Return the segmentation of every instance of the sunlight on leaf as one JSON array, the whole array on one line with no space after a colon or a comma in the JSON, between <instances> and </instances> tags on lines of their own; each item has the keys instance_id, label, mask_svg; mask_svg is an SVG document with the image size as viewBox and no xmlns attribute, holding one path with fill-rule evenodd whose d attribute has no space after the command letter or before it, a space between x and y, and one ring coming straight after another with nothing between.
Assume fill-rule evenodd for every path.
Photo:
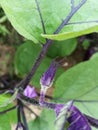
<instances>
[{"instance_id":1,"label":"sunlight on leaf","mask_svg":"<svg viewBox=\"0 0 98 130\"><path fill-rule=\"evenodd\" d=\"M40 17L37 7L36 1L34 0L16 0L1 0L0 3L10 21L17 31L22 35L27 38L31 40L35 43L39 43L40 42L45 43L45 38L48 38L58 40L63 40L79 36L84 34L88 34L92 32L98 31L98 23L94 22L90 23L76 24L70 24L64 27L59 34L55 35L53 35L53 34L59 26L69 13L71 9L71 5L70 0L54 0L50 2L50 0L38 0L38 4L40 8L40 12L42 15L42 17L44 24L46 32L46 35L45 35L42 27L42 23ZM71 19L69 23L91 21L98 21L98 14L97 16L98 8L98 4L97 0L93 1L94 0L87 0L86 2ZM80 1L75 0L75 5L77 5Z\"/></svg>"}]
</instances>

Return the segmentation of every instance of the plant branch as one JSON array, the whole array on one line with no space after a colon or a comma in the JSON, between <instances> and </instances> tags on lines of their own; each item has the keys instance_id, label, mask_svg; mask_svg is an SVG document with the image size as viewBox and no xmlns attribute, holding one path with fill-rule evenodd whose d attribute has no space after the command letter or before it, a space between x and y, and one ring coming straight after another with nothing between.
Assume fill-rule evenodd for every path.
<instances>
[{"instance_id":1,"label":"plant branch","mask_svg":"<svg viewBox=\"0 0 98 130\"><path fill-rule=\"evenodd\" d=\"M36 100L32 98L33 99L26 97L28 96L21 95L20 99L18 100L20 100L25 104L27 102L32 104L33 105L39 106L39 102Z\"/></svg>"},{"instance_id":2,"label":"plant branch","mask_svg":"<svg viewBox=\"0 0 98 130\"><path fill-rule=\"evenodd\" d=\"M21 122L21 118L20 109L20 100L18 100L18 106L17 111L18 123Z\"/></svg>"},{"instance_id":3,"label":"plant branch","mask_svg":"<svg viewBox=\"0 0 98 130\"><path fill-rule=\"evenodd\" d=\"M46 44L44 45L37 59L36 60L34 65L33 65L32 69L28 75L27 75L25 79L21 80L23 81L19 83L21 84L18 85L18 87L21 87L22 91L24 89L25 89L31 79L34 75L37 69L41 63L41 61L42 61L44 57L47 52L48 48L49 48L53 41L51 40L47 40ZM16 87L17 87L17 86L16 85ZM22 89L22 88L23 88L23 89Z\"/></svg>"},{"instance_id":4,"label":"plant branch","mask_svg":"<svg viewBox=\"0 0 98 130\"><path fill-rule=\"evenodd\" d=\"M72 17L82 6L83 5L84 5L87 0L82 0L76 7L72 8L71 9L70 13L69 14L61 24L54 33L54 34L58 34L65 25L68 24L69 21Z\"/></svg>"},{"instance_id":5,"label":"plant branch","mask_svg":"<svg viewBox=\"0 0 98 130\"><path fill-rule=\"evenodd\" d=\"M25 114L23 107L23 105L21 101L20 104L21 102L20 107L21 115L25 129L26 130L28 130L28 126Z\"/></svg>"},{"instance_id":6,"label":"plant branch","mask_svg":"<svg viewBox=\"0 0 98 130\"><path fill-rule=\"evenodd\" d=\"M74 6L74 0L71 0L71 10L73 10Z\"/></svg>"},{"instance_id":7,"label":"plant branch","mask_svg":"<svg viewBox=\"0 0 98 130\"><path fill-rule=\"evenodd\" d=\"M24 126L25 124L22 123L21 118L21 102L18 98L17 102L18 106L17 111L17 119L18 117L17 121L17 125L15 130L21 129L26 130Z\"/></svg>"},{"instance_id":8,"label":"plant branch","mask_svg":"<svg viewBox=\"0 0 98 130\"><path fill-rule=\"evenodd\" d=\"M25 89L31 79L34 75L37 69L41 63L41 62L45 56L47 52L48 49L53 42L52 40L47 40L45 45L43 47L40 53L39 54L38 58L36 59L35 63L32 68L29 74L27 75L25 79L20 82L21 83L17 85L16 88L19 87L21 87L22 92L24 88ZM81 0L83 1L78 4L80 5L78 5L71 10L71 11L65 19L60 25L58 28L54 33L55 34L59 33L63 27L67 24L68 24L69 21L72 17L80 8L87 0Z\"/></svg>"}]
</instances>

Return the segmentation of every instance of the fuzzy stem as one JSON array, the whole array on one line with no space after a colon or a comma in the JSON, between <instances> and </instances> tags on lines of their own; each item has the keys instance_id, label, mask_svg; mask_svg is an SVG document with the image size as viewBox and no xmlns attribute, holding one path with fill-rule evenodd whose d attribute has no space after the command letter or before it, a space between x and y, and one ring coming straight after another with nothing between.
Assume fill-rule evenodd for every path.
<instances>
[{"instance_id":1,"label":"fuzzy stem","mask_svg":"<svg viewBox=\"0 0 98 130\"><path fill-rule=\"evenodd\" d=\"M52 102L48 103L50 102L45 102L45 96L47 89L44 91L42 88L40 92L40 97L39 102L40 106L51 109L55 110L53 109L55 109L57 104L55 103L50 103Z\"/></svg>"},{"instance_id":2,"label":"fuzzy stem","mask_svg":"<svg viewBox=\"0 0 98 130\"><path fill-rule=\"evenodd\" d=\"M23 107L23 105L21 101L20 107L21 115L25 129L26 130L28 130L28 126L25 114Z\"/></svg>"},{"instance_id":3,"label":"fuzzy stem","mask_svg":"<svg viewBox=\"0 0 98 130\"><path fill-rule=\"evenodd\" d=\"M21 87L22 90L25 89L28 84L33 76L34 76L35 73L41 63L41 62L45 56L50 46L53 42L53 40L47 40L45 45L43 47L40 53L33 66L31 70L24 80L21 81L19 85L18 83L18 87L17 85L16 88L19 87ZM72 8L71 9L71 10L68 15L65 19L60 25L54 33L54 34L58 34L65 25L68 24L69 21L72 17L80 8L87 0L82 0L76 7Z\"/></svg>"}]
</instances>

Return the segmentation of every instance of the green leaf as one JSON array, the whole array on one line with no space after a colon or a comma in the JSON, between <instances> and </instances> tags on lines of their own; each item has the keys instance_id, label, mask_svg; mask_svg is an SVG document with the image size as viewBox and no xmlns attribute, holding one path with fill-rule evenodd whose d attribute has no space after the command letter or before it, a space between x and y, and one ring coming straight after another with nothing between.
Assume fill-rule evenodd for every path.
<instances>
[{"instance_id":1,"label":"green leaf","mask_svg":"<svg viewBox=\"0 0 98 130\"><path fill-rule=\"evenodd\" d=\"M0 115L0 130L11 130L10 121L7 115L5 113L4 115Z\"/></svg>"},{"instance_id":2,"label":"green leaf","mask_svg":"<svg viewBox=\"0 0 98 130\"><path fill-rule=\"evenodd\" d=\"M5 26L0 24L0 34L1 34L5 35L9 33L9 32Z\"/></svg>"},{"instance_id":3,"label":"green leaf","mask_svg":"<svg viewBox=\"0 0 98 130\"><path fill-rule=\"evenodd\" d=\"M71 39L70 39L63 41L55 41L50 47L48 51L48 54L47 55L53 58L58 56L61 57L67 56L71 54L76 48L77 44L77 39L75 38Z\"/></svg>"},{"instance_id":4,"label":"green leaf","mask_svg":"<svg viewBox=\"0 0 98 130\"><path fill-rule=\"evenodd\" d=\"M64 98L69 100L76 99L93 100L98 100L98 57L97 57L93 58L93 59L86 62L81 63L77 65L74 67L73 67L61 75L56 82L55 86L56 86L54 93L55 98L56 97L59 97Z\"/></svg>"},{"instance_id":5,"label":"green leaf","mask_svg":"<svg viewBox=\"0 0 98 130\"><path fill-rule=\"evenodd\" d=\"M33 121L29 123L29 129L32 130L32 129L37 130L55 130L54 123L55 118L55 114L54 111L48 110L49 109L44 109L40 117L37 118Z\"/></svg>"},{"instance_id":6,"label":"green leaf","mask_svg":"<svg viewBox=\"0 0 98 130\"><path fill-rule=\"evenodd\" d=\"M31 129L38 130L42 130L40 129L47 130L45 129L49 130L47 126L48 126L48 123L44 120L42 119L44 118L40 119L42 118L38 118L33 121L29 123L29 130L33 130Z\"/></svg>"},{"instance_id":7,"label":"green leaf","mask_svg":"<svg viewBox=\"0 0 98 130\"><path fill-rule=\"evenodd\" d=\"M75 37L81 36L85 34L88 34L93 32L98 32L98 25L94 26L92 25L94 27L89 27L89 28L87 28L88 27L88 25L85 25L85 27L83 27L83 24L82 27L81 27L81 25L78 26L78 25L74 25L75 27L74 28L76 28L76 30L75 31L72 30L72 31L69 32L67 30L69 30L69 29L66 29L66 32L65 33L55 34L53 35L42 34L41 36L43 36L44 38L52 39L52 40L59 40L60 41L60 40L66 40L66 39L74 38ZM78 30L80 26L81 28L83 28L81 30ZM72 27L70 27L71 29ZM85 29L86 27L87 29ZM91 26L91 24L90 25ZM67 27L66 28L67 28ZM78 28L78 29L77 28ZM83 29L83 30L82 30ZM78 31L77 30L78 30Z\"/></svg>"},{"instance_id":8,"label":"green leaf","mask_svg":"<svg viewBox=\"0 0 98 130\"><path fill-rule=\"evenodd\" d=\"M10 111L8 112L3 113L5 114L0 114L0 120L2 120L0 123L0 130L11 130L11 127L12 123L16 123L17 122L17 118L16 109ZM12 107L13 107L14 104L10 103L12 104L9 104L5 107L0 108L0 112L2 112Z\"/></svg>"},{"instance_id":9,"label":"green leaf","mask_svg":"<svg viewBox=\"0 0 98 130\"><path fill-rule=\"evenodd\" d=\"M33 44L32 42L28 41L27 42L21 45L18 49L15 56L15 70L16 74L22 77L26 76L27 73L31 71L32 66L37 58L38 55L41 49L42 48L38 45L40 44ZM48 68L51 62L51 59L47 57L45 57L43 61L39 67L31 82L35 87L40 87L40 79L42 75ZM62 68L61 70L60 68L57 73L57 77L63 72Z\"/></svg>"},{"instance_id":10,"label":"green leaf","mask_svg":"<svg viewBox=\"0 0 98 130\"><path fill-rule=\"evenodd\" d=\"M95 55L94 53L90 59L98 58L98 52L95 53Z\"/></svg>"},{"instance_id":11,"label":"green leaf","mask_svg":"<svg viewBox=\"0 0 98 130\"><path fill-rule=\"evenodd\" d=\"M12 123L16 123L17 122L17 118L16 109L15 109L11 111L3 114L0 114L0 130L11 130L11 127ZM13 104L10 104L5 107L1 108L0 107L0 112L1 112L10 108L13 107Z\"/></svg>"},{"instance_id":12,"label":"green leaf","mask_svg":"<svg viewBox=\"0 0 98 130\"><path fill-rule=\"evenodd\" d=\"M8 116L10 121L10 124L14 124L12 123L16 124L17 122L17 111L16 110L18 109L15 109L7 113Z\"/></svg>"},{"instance_id":13,"label":"green leaf","mask_svg":"<svg viewBox=\"0 0 98 130\"><path fill-rule=\"evenodd\" d=\"M87 40L84 40L83 44L82 42L82 45L85 50L89 48L90 44L89 40L85 39Z\"/></svg>"},{"instance_id":14,"label":"green leaf","mask_svg":"<svg viewBox=\"0 0 98 130\"><path fill-rule=\"evenodd\" d=\"M9 96L5 93L6 94L1 94L0 97L0 108L3 107L5 107L10 104L16 99L17 91L11 96Z\"/></svg>"},{"instance_id":15,"label":"green leaf","mask_svg":"<svg viewBox=\"0 0 98 130\"><path fill-rule=\"evenodd\" d=\"M36 1L34 0L10 0L1 0L0 3L10 21L17 31L24 36L29 39L36 43L40 42L45 43L45 37L58 40L64 40L70 38L76 37L81 35L90 33L96 31L98 31L98 23L92 22L94 23L78 24L70 24L64 27L60 33L61 34L53 35L53 34L59 26L69 13L71 9L71 5L70 0L69 1L61 0L54 0L50 2L50 0L38 0L38 4L40 8L46 31L46 35L44 35L44 34L40 17L37 7ZM87 2L78 11L72 18L69 23L73 22L90 21L98 20L98 14L97 16L98 8L98 4L97 0L93 1L91 0L87 0ZM77 5L80 1L75 0L75 5ZM91 12L91 15L88 14Z\"/></svg>"}]
</instances>

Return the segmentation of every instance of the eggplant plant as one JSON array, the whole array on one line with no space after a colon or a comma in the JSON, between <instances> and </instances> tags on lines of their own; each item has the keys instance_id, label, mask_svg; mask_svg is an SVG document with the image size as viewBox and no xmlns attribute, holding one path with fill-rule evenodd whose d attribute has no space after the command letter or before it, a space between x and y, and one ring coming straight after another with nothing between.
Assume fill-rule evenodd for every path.
<instances>
[{"instance_id":1,"label":"eggplant plant","mask_svg":"<svg viewBox=\"0 0 98 130\"><path fill-rule=\"evenodd\" d=\"M77 37L88 34L98 31L98 1L88 0L53 0L55 1L47 0L0 0L0 4L6 15L9 20L15 29L27 40L22 44L18 47L15 55L14 66L15 74L23 79L23 80L13 87L8 89L0 90L0 130L11 130L11 124L16 123L15 130L33 130L31 129L38 130L89 130L94 130L98 129L98 78L98 55L97 53L88 60L84 62L84 61L72 67L66 71L59 67L62 61L57 62L55 59L59 57L69 56L76 48L78 44ZM29 108L29 104L34 105L42 108L42 113L39 115ZM29 121L24 110L24 108L34 114L36 118L35 120ZM52 86L54 91L52 97L47 96L47 90L52 88ZM51 99L48 101L45 99L47 98ZM40 90L39 94L36 89Z\"/></svg>"}]
</instances>

